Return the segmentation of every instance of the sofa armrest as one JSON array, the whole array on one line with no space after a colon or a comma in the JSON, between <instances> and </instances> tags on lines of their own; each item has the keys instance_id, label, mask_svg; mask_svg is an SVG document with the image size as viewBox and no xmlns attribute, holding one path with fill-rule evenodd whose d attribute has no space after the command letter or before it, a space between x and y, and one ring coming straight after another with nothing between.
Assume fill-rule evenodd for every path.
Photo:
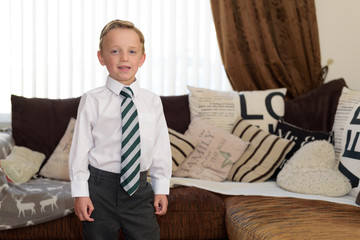
<instances>
[{"instance_id":1,"label":"sofa armrest","mask_svg":"<svg viewBox=\"0 0 360 240\"><path fill-rule=\"evenodd\" d=\"M0 159L4 159L10 154L12 149L14 145L14 139L13 141L11 129L0 129Z\"/></svg>"}]
</instances>

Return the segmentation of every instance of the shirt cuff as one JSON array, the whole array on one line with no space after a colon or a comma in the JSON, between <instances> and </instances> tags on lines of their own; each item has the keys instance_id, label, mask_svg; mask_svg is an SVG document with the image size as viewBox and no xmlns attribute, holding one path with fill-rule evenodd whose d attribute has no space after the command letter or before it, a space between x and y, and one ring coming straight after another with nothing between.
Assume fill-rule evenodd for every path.
<instances>
[{"instance_id":1,"label":"shirt cuff","mask_svg":"<svg viewBox=\"0 0 360 240\"><path fill-rule=\"evenodd\" d=\"M89 197L89 191L88 182L86 181L71 181L71 189L72 197Z\"/></svg>"},{"instance_id":2,"label":"shirt cuff","mask_svg":"<svg viewBox=\"0 0 360 240\"><path fill-rule=\"evenodd\" d=\"M170 182L169 180L166 180L152 179L152 185L154 192L155 195L160 194L164 195L168 195L169 194Z\"/></svg>"}]
</instances>

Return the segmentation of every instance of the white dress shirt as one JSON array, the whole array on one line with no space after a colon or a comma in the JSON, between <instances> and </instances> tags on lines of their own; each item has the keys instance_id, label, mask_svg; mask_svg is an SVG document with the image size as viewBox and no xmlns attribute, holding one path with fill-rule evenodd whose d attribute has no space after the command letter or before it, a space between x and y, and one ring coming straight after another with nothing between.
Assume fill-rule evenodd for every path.
<instances>
[{"instance_id":1,"label":"white dress shirt","mask_svg":"<svg viewBox=\"0 0 360 240\"><path fill-rule=\"evenodd\" d=\"M72 142L69 158L69 171L70 175L72 196L77 197L89 196L88 182L89 174L88 164L94 167L105 171L117 173L120 173L121 151L121 139L122 135L121 126L121 115L120 108L123 97L119 95L124 85L108 76L105 86L89 91L82 96L78 109L77 119ZM137 108L140 128L141 144L140 171L146 171L150 168L150 176L155 194L169 194L169 189L172 165L170 144L167 127L160 97L150 91L140 88L137 81L130 85L134 93L133 101Z\"/></svg>"}]
</instances>

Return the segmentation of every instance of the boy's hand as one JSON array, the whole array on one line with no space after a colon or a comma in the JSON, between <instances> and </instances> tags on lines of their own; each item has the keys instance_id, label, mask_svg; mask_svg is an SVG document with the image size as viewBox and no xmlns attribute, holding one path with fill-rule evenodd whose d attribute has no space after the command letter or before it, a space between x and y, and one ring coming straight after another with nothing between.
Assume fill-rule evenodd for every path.
<instances>
[{"instance_id":1,"label":"boy's hand","mask_svg":"<svg viewBox=\"0 0 360 240\"><path fill-rule=\"evenodd\" d=\"M158 215L162 215L166 214L168 205L168 200L166 195L157 194L154 198L154 202L155 214Z\"/></svg>"},{"instance_id":2,"label":"boy's hand","mask_svg":"<svg viewBox=\"0 0 360 240\"><path fill-rule=\"evenodd\" d=\"M94 207L90 198L88 197L77 197L76 196L74 205L75 211L75 213L81 221L87 221L91 222L95 220L92 218L90 218L90 216L94 209Z\"/></svg>"}]
</instances>

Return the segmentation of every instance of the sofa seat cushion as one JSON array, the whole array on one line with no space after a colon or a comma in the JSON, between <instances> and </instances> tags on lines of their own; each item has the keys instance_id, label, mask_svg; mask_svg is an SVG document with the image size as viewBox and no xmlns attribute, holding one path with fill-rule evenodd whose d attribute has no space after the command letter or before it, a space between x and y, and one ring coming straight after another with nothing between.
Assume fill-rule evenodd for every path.
<instances>
[{"instance_id":1,"label":"sofa seat cushion","mask_svg":"<svg viewBox=\"0 0 360 240\"><path fill-rule=\"evenodd\" d=\"M161 240L172 239L182 240L218 239L227 239L225 223L225 205L220 195L215 194L208 191L192 187L178 187L170 189L170 193L168 197L169 203L167 214L157 217L160 228ZM23 228L11 229L0 232L0 239L15 239L19 240L46 239L60 239L73 240L82 239L82 234L81 223L74 213L65 217L52 221ZM120 233L119 240L125 240L124 236Z\"/></svg>"},{"instance_id":2,"label":"sofa seat cushion","mask_svg":"<svg viewBox=\"0 0 360 240\"><path fill-rule=\"evenodd\" d=\"M359 239L360 233L360 220L359 216L360 212L360 208L355 206L333 203L324 201L301 199L284 197L246 196L225 197L224 201L226 206L226 224L229 240L236 239L334 239Z\"/></svg>"},{"instance_id":3,"label":"sofa seat cushion","mask_svg":"<svg viewBox=\"0 0 360 240\"><path fill-rule=\"evenodd\" d=\"M39 224L26 226L27 227L4 230L0 231L0 239L32 240L43 239L75 240L81 239L83 238L81 226L81 223L75 213L73 213L64 217L51 221Z\"/></svg>"},{"instance_id":4,"label":"sofa seat cushion","mask_svg":"<svg viewBox=\"0 0 360 240\"><path fill-rule=\"evenodd\" d=\"M221 197L218 195L208 191L192 187L176 187L170 189L170 193L168 197L169 204L167 214L162 216L158 216L158 220L161 231L161 239L226 239L225 216L225 205Z\"/></svg>"}]
</instances>

